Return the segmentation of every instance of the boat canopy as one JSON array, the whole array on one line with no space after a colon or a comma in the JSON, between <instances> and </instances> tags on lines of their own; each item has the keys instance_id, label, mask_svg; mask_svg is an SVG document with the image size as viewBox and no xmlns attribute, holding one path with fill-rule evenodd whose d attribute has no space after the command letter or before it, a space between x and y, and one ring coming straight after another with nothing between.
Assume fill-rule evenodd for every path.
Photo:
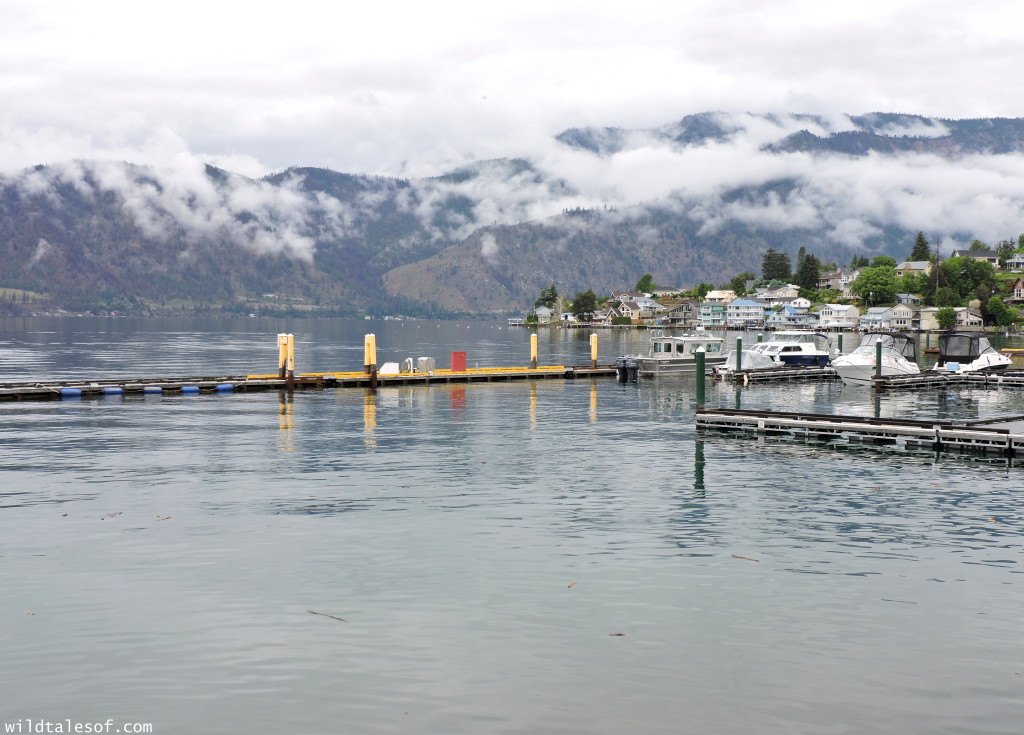
<instances>
[{"instance_id":1,"label":"boat canopy","mask_svg":"<svg viewBox=\"0 0 1024 735\"><path fill-rule=\"evenodd\" d=\"M939 336L939 354L938 365L942 366L947 362L971 363L979 357L990 346L987 339L984 335L976 333L950 333Z\"/></svg>"},{"instance_id":2,"label":"boat canopy","mask_svg":"<svg viewBox=\"0 0 1024 735\"><path fill-rule=\"evenodd\" d=\"M886 333L868 332L863 337L857 350L874 350L877 342L881 341L883 349L898 353L910 361L916 362L916 344L913 338L901 333Z\"/></svg>"}]
</instances>

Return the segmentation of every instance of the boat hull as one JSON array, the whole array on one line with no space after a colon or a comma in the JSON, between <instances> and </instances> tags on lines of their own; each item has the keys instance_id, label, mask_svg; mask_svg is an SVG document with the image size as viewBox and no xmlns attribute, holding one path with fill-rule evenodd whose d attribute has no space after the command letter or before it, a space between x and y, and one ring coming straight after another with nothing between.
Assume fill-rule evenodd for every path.
<instances>
[{"instance_id":1,"label":"boat hull","mask_svg":"<svg viewBox=\"0 0 1024 735\"><path fill-rule=\"evenodd\" d=\"M839 360L833 361L832 366L843 381L848 384L855 384L866 385L870 384L875 375L875 361L867 361ZM883 356L881 372L883 376L919 374L920 370L917 365L905 360L896 360L889 356Z\"/></svg>"},{"instance_id":2,"label":"boat hull","mask_svg":"<svg viewBox=\"0 0 1024 735\"><path fill-rule=\"evenodd\" d=\"M779 360L786 365L799 366L803 366L824 367L829 365L831 361L830 355L826 354L811 354L790 353L780 355Z\"/></svg>"},{"instance_id":3,"label":"boat hull","mask_svg":"<svg viewBox=\"0 0 1024 735\"><path fill-rule=\"evenodd\" d=\"M645 376L684 374L696 372L696 361L688 358L677 358L673 357L661 358L639 357L637 361L639 374ZM715 367L725 364L725 355L705 357L705 370L709 371Z\"/></svg>"}]
</instances>

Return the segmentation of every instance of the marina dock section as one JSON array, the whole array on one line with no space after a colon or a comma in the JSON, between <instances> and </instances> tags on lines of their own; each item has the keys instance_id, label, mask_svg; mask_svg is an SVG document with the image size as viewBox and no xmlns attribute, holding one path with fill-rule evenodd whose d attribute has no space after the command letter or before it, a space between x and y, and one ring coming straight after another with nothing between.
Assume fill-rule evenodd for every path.
<instances>
[{"instance_id":1,"label":"marina dock section","mask_svg":"<svg viewBox=\"0 0 1024 735\"><path fill-rule=\"evenodd\" d=\"M371 388L398 385L429 385L433 383L462 383L549 379L575 379L585 377L610 377L615 375L615 366L578 367L556 366L539 366L536 368L518 367L468 368L462 372L442 369L421 373L370 374L363 372L341 372L305 373L292 376L266 375L137 378L94 380L44 381L0 383L0 401L37 400L57 400L71 398L134 395L217 393L357 387Z\"/></svg>"},{"instance_id":2,"label":"marina dock section","mask_svg":"<svg viewBox=\"0 0 1024 735\"><path fill-rule=\"evenodd\" d=\"M937 451L953 451L995 454L1010 458L1022 456L1024 449L1024 416L1017 416L969 421L888 419L808 413L777 412L734 409L712 409L698 407L695 416L697 430L714 430L747 434L785 436L829 442L859 442L880 445L900 445L907 449L922 448Z\"/></svg>"}]
</instances>

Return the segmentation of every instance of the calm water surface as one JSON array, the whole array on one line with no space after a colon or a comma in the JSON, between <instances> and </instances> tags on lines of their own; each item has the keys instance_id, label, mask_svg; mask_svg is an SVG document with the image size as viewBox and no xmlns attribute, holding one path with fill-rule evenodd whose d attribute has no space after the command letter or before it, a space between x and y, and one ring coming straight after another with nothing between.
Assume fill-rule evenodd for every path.
<instances>
[{"instance_id":1,"label":"calm water surface","mask_svg":"<svg viewBox=\"0 0 1024 735\"><path fill-rule=\"evenodd\" d=\"M1024 719L1024 640L1021 635L1024 470L1004 461L694 433L694 380L682 378L623 385L609 379L315 392L118 398L0 405L0 720L151 721L157 733L1020 733ZM277 331L296 333L299 371L359 369L364 332L376 332L380 361L467 350L470 365L523 365L529 358L528 332L485 323L60 320L0 320L0 380L274 372ZM980 417L1024 414L1024 390L960 390L882 396L830 384L769 387L710 386L708 405L888 416ZM542 364L586 364L588 333L540 331ZM601 362L642 346L644 334L601 333Z\"/></svg>"}]
</instances>

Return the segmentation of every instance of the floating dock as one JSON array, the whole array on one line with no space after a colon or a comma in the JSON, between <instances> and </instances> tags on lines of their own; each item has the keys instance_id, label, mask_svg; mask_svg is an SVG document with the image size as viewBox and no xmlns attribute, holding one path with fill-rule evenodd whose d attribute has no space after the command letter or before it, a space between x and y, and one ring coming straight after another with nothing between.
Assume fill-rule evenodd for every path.
<instances>
[{"instance_id":1,"label":"floating dock","mask_svg":"<svg viewBox=\"0 0 1024 735\"><path fill-rule=\"evenodd\" d=\"M819 381L838 380L839 376L833 368L829 367L784 365L776 367L757 368L737 370L733 369L719 371L716 376L720 379L746 385L753 383L759 383L781 381L800 381L815 380Z\"/></svg>"},{"instance_id":2,"label":"floating dock","mask_svg":"<svg viewBox=\"0 0 1024 735\"><path fill-rule=\"evenodd\" d=\"M858 442L882 445L901 445L907 448L923 448L935 451L953 451L995 454L1013 458L1024 452L1024 416L972 421L879 419L862 417L807 413L770 412L735 409L712 409L698 407L695 418L697 430L715 430L764 435L778 435L832 442Z\"/></svg>"},{"instance_id":3,"label":"floating dock","mask_svg":"<svg viewBox=\"0 0 1024 735\"><path fill-rule=\"evenodd\" d=\"M938 370L931 370L915 374L906 374L876 377L872 379L872 388L878 392L897 389L915 389L954 386L979 387L1024 387L1024 371L1016 370L1011 371L1007 370L994 372L974 372L960 373Z\"/></svg>"},{"instance_id":4,"label":"floating dock","mask_svg":"<svg viewBox=\"0 0 1024 735\"><path fill-rule=\"evenodd\" d=\"M547 379L568 379L616 376L615 366L579 367L553 366L539 366L535 368L520 367L470 368L460 372L443 369L420 373L369 374L362 372L305 373L283 378L276 375L262 375L116 379L64 381L42 381L0 384L0 401L43 400L124 395L218 393L358 387L372 388L399 385L429 385L433 383L460 383Z\"/></svg>"}]
</instances>

